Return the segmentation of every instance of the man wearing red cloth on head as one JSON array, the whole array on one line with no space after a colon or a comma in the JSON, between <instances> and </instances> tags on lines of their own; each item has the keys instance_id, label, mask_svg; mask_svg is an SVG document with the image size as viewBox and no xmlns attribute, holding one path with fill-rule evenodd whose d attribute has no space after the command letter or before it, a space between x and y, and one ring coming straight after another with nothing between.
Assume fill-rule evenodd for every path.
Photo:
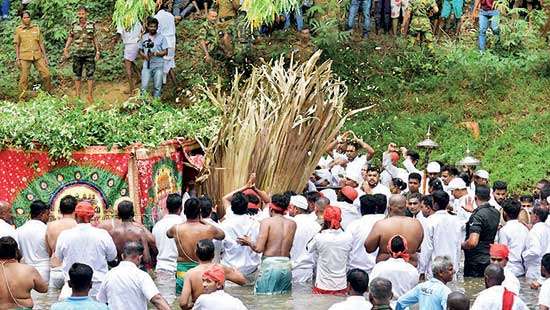
<instances>
[{"instance_id":1,"label":"man wearing red cloth on head","mask_svg":"<svg viewBox=\"0 0 550 310\"><path fill-rule=\"evenodd\" d=\"M349 256L351 252L353 243L353 238L351 234L342 230L341 224L342 218L341 210L337 207L331 206L327 206L324 211L323 216L324 221L321 232L315 235L311 241L307 244L307 250L315 256L317 256L317 265L315 281L315 285L313 289L313 294L324 294L345 296L347 293L347 280L346 273L349 262Z\"/></svg>"},{"instance_id":2,"label":"man wearing red cloth on head","mask_svg":"<svg viewBox=\"0 0 550 310\"><path fill-rule=\"evenodd\" d=\"M225 275L224 268L219 265L215 264L204 272L202 277L203 283L203 294L199 296L194 305L193 309L202 310L245 310L247 309L240 300L228 294L224 291Z\"/></svg>"},{"instance_id":3,"label":"man wearing red cloth on head","mask_svg":"<svg viewBox=\"0 0 550 310\"><path fill-rule=\"evenodd\" d=\"M504 270L505 279L502 284L503 286L517 295L519 295L520 287L520 283L518 279L508 267L509 254L509 250L507 246L503 244L490 244L490 257L491 263L500 265Z\"/></svg>"},{"instance_id":4,"label":"man wearing red cloth on head","mask_svg":"<svg viewBox=\"0 0 550 310\"><path fill-rule=\"evenodd\" d=\"M479 293L470 310L527 310L528 308L524 302L517 295L505 288L502 284L505 278L503 268L497 264L491 264L485 269L484 276L486 289Z\"/></svg>"}]
</instances>

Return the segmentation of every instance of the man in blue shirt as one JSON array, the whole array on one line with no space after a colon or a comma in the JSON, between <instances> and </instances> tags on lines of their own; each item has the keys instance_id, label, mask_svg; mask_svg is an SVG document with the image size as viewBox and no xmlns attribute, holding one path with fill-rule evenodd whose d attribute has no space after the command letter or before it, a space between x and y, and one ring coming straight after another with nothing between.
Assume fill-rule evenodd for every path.
<instances>
[{"instance_id":1,"label":"man in blue shirt","mask_svg":"<svg viewBox=\"0 0 550 310\"><path fill-rule=\"evenodd\" d=\"M144 60L143 65L141 79L141 88L142 92L147 91L148 85L151 79L153 79L153 98L160 98L163 81L164 56L167 55L168 49L168 44L166 39L162 34L158 33L158 29L159 23L157 19L153 18L149 18L147 21L147 33L144 34L140 43L140 48L139 53Z\"/></svg>"},{"instance_id":2,"label":"man in blue shirt","mask_svg":"<svg viewBox=\"0 0 550 310\"><path fill-rule=\"evenodd\" d=\"M70 279L67 284L72 288L72 295L65 300L52 305L51 310L105 310L109 309L107 305L95 301L87 295L92 286L92 281L93 271L91 267L85 264L78 263L74 263L69 270L69 275Z\"/></svg>"},{"instance_id":3,"label":"man in blue shirt","mask_svg":"<svg viewBox=\"0 0 550 310\"><path fill-rule=\"evenodd\" d=\"M405 309L411 305L418 303L419 305L419 309L443 310L447 309L447 298L451 291L445 284L452 281L454 273L453 263L450 257L446 256L437 256L432 263L432 270L434 277L431 279L418 285L410 291L400 297L397 301L396 306L396 310Z\"/></svg>"}]
</instances>

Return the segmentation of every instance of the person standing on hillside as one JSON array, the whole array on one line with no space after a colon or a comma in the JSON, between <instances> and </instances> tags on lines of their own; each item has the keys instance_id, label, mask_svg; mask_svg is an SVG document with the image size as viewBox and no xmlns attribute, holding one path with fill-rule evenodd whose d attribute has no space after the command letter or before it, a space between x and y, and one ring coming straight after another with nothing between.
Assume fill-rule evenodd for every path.
<instances>
[{"instance_id":1,"label":"person standing on hillside","mask_svg":"<svg viewBox=\"0 0 550 310\"><path fill-rule=\"evenodd\" d=\"M77 13L79 21L74 23L71 28L63 53L63 61L66 61L69 57L69 49L74 41L75 47L73 54L73 71L75 75L75 85L77 98L80 98L81 92L81 81L83 73L83 70L86 70L86 75L88 90L87 103L93 103L93 96L94 76L96 63L99 59L100 55L99 45L96 39L96 31L94 23L87 20L87 10L84 6L80 6Z\"/></svg>"},{"instance_id":2,"label":"person standing on hillside","mask_svg":"<svg viewBox=\"0 0 550 310\"><path fill-rule=\"evenodd\" d=\"M121 39L124 46L124 64L129 84L129 88L128 93L130 94L135 90L134 72L139 76L135 61L139 53L139 43L143 29L143 28L140 22L136 22L130 29L125 29L124 27L120 26L117 27L117 38Z\"/></svg>"},{"instance_id":3,"label":"person standing on hillside","mask_svg":"<svg viewBox=\"0 0 550 310\"><path fill-rule=\"evenodd\" d=\"M157 19L153 18L149 18L147 22L147 33L143 35L140 45L140 49L139 53L144 60L141 77L141 91L143 92L147 91L148 85L151 79L153 79L153 98L160 98L163 82L164 59L163 58L168 52L168 44L166 38L158 32L159 23Z\"/></svg>"},{"instance_id":4,"label":"person standing on hillside","mask_svg":"<svg viewBox=\"0 0 550 310\"><path fill-rule=\"evenodd\" d=\"M499 21L499 10L495 8L495 1L491 0L476 0L473 13L471 18L479 17L479 48L481 53L485 52L486 44L486 32L489 26L489 21L493 33L496 37L496 41L498 45L500 36Z\"/></svg>"},{"instance_id":5,"label":"person standing on hillside","mask_svg":"<svg viewBox=\"0 0 550 310\"><path fill-rule=\"evenodd\" d=\"M159 25L158 32L166 38L167 44L167 53L164 57L163 78L163 84L167 84L167 77L169 76L175 88L176 83L175 68L176 67L175 60L176 38L176 32L175 19L173 14L169 11L167 3L164 3L160 9L154 17L158 20Z\"/></svg>"},{"instance_id":6,"label":"person standing on hillside","mask_svg":"<svg viewBox=\"0 0 550 310\"><path fill-rule=\"evenodd\" d=\"M52 92L51 78L48 66L48 59L46 53L42 32L38 26L31 24L31 14L27 11L23 11L21 15L22 24L16 28L15 32L14 41L16 53L16 61L21 70L20 80L19 82L20 98L24 98L27 90L31 66L34 65L43 80L43 87L48 92Z\"/></svg>"}]
</instances>

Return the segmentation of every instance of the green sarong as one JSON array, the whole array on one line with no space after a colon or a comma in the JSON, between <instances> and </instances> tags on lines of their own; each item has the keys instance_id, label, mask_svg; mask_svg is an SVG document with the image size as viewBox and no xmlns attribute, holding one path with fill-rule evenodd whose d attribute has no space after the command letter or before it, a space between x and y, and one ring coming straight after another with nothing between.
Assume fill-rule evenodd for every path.
<instances>
[{"instance_id":1,"label":"green sarong","mask_svg":"<svg viewBox=\"0 0 550 310\"><path fill-rule=\"evenodd\" d=\"M288 257L263 257L258 277L255 284L255 294L264 294L269 295L290 293L292 286L292 268L290 260Z\"/></svg>"},{"instance_id":2,"label":"green sarong","mask_svg":"<svg viewBox=\"0 0 550 310\"><path fill-rule=\"evenodd\" d=\"M185 279L185 276L186 272L195 267L199 265L198 264L194 262L177 262L176 281L176 293L178 296L181 294L183 287Z\"/></svg>"}]
</instances>

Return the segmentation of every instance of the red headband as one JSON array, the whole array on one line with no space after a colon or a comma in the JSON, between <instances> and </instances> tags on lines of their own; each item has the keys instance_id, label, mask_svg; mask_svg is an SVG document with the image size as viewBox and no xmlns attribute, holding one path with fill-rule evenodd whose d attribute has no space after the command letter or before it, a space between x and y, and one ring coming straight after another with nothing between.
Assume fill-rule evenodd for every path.
<instances>
[{"instance_id":1,"label":"red headband","mask_svg":"<svg viewBox=\"0 0 550 310\"><path fill-rule=\"evenodd\" d=\"M205 278L218 283L224 283L225 281L225 273L223 267L222 267L218 265L213 265L203 273L202 278Z\"/></svg>"},{"instance_id":2,"label":"red headband","mask_svg":"<svg viewBox=\"0 0 550 310\"><path fill-rule=\"evenodd\" d=\"M490 247L490 255L491 257L508 258L509 254L509 250L507 246L503 244L491 244Z\"/></svg>"},{"instance_id":3,"label":"red headband","mask_svg":"<svg viewBox=\"0 0 550 310\"><path fill-rule=\"evenodd\" d=\"M77 204L77 205L75 209L75 216L83 218L90 219L95 215L95 211L94 207L88 202L86 201L82 201Z\"/></svg>"},{"instance_id":4,"label":"red headband","mask_svg":"<svg viewBox=\"0 0 550 310\"><path fill-rule=\"evenodd\" d=\"M269 203L269 208L274 211L277 212L284 214L286 213L287 209L284 209L272 203Z\"/></svg>"},{"instance_id":5,"label":"red headband","mask_svg":"<svg viewBox=\"0 0 550 310\"><path fill-rule=\"evenodd\" d=\"M341 214L341 210L337 207L331 206L327 206L324 211L323 216L324 221L330 223L330 228L333 229L340 229L341 227L341 219L342 221Z\"/></svg>"},{"instance_id":6,"label":"red headband","mask_svg":"<svg viewBox=\"0 0 550 310\"><path fill-rule=\"evenodd\" d=\"M400 235L394 235L393 237L388 240L387 248L388 252L392 255L393 258L402 258L407 262L408 262L410 258L410 254L408 252L408 246L406 238ZM403 251L395 252L392 251L391 246L392 240L397 237L400 237L403 241L404 249Z\"/></svg>"},{"instance_id":7,"label":"red headband","mask_svg":"<svg viewBox=\"0 0 550 310\"><path fill-rule=\"evenodd\" d=\"M251 209L259 209L259 204L260 203L256 204L249 202L248 205L248 207L246 208Z\"/></svg>"}]
</instances>

